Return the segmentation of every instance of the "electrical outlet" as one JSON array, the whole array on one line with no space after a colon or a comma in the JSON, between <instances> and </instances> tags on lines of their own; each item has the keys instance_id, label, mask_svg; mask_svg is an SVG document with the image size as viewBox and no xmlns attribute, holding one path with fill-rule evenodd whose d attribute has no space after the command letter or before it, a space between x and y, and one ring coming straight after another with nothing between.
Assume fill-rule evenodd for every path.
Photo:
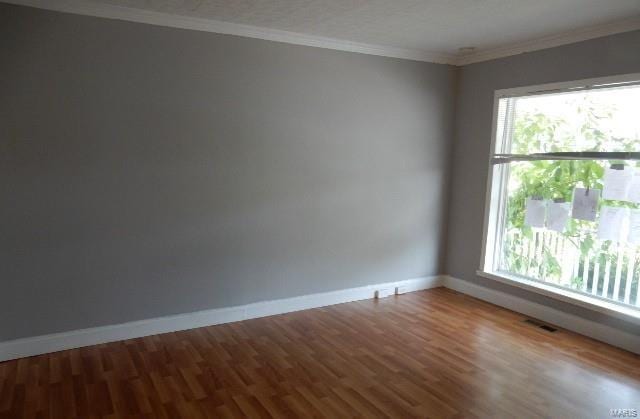
<instances>
[{"instance_id":1,"label":"electrical outlet","mask_svg":"<svg viewBox=\"0 0 640 419\"><path fill-rule=\"evenodd\" d=\"M375 291L374 296L374 298L384 298L390 296L394 294L394 288L383 288Z\"/></svg>"}]
</instances>

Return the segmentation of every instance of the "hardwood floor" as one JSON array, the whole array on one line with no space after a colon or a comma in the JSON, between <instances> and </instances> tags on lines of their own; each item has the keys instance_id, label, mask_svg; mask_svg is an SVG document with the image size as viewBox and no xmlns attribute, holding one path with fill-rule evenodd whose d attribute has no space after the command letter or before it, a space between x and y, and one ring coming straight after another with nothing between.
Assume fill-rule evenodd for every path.
<instances>
[{"instance_id":1,"label":"hardwood floor","mask_svg":"<svg viewBox=\"0 0 640 419\"><path fill-rule=\"evenodd\" d=\"M550 417L555 418L588 417L608 418L610 408L640 408L640 356L563 330L552 333L523 322L524 316L442 288L382 299L357 302L252 320L112 343L0 363L0 418L107 418L346 417L478 417L505 418Z\"/></svg>"}]
</instances>

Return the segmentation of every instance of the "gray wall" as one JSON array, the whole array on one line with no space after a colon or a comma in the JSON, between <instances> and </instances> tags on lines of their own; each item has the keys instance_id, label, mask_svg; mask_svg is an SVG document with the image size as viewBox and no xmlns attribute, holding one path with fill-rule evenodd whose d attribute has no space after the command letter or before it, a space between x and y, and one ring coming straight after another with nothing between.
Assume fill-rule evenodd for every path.
<instances>
[{"instance_id":1,"label":"gray wall","mask_svg":"<svg viewBox=\"0 0 640 419\"><path fill-rule=\"evenodd\" d=\"M58 13L0 4L0 282L0 341L16 338L338 289L440 273L448 274L640 334L639 327L475 276L479 263L494 89L640 71L640 31L462 67L460 71L452 67ZM453 131L454 101L457 105L455 135Z\"/></svg>"},{"instance_id":2,"label":"gray wall","mask_svg":"<svg viewBox=\"0 0 640 419\"><path fill-rule=\"evenodd\" d=\"M0 341L8 339L411 278L441 272L456 70L452 67L37 10L0 4L0 278Z\"/></svg>"},{"instance_id":3,"label":"gray wall","mask_svg":"<svg viewBox=\"0 0 640 419\"><path fill-rule=\"evenodd\" d=\"M466 66L461 69L458 87L454 148L452 154L452 180L450 196L449 221L445 271L453 276L523 297L527 299L640 334L639 327L528 292L475 276L480 263L483 229L485 196L490 148L494 90L498 89L629 73L640 72L640 31L636 31L554 48Z\"/></svg>"}]
</instances>

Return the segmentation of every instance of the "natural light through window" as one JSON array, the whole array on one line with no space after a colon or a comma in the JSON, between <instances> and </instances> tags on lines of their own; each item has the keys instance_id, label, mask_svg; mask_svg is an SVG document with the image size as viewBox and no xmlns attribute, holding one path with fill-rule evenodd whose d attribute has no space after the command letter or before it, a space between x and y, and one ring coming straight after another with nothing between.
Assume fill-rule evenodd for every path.
<instances>
[{"instance_id":1,"label":"natural light through window","mask_svg":"<svg viewBox=\"0 0 640 419\"><path fill-rule=\"evenodd\" d=\"M495 126L484 250L483 271L511 278L539 282L554 288L607 301L628 309L640 310L640 86L633 80L536 90L516 89L496 94Z\"/></svg>"}]
</instances>

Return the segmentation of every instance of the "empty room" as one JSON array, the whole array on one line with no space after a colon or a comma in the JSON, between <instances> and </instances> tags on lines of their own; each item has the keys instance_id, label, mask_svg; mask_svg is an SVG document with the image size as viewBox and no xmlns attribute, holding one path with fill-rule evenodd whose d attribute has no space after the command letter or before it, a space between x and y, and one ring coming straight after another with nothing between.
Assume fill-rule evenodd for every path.
<instances>
[{"instance_id":1,"label":"empty room","mask_svg":"<svg viewBox=\"0 0 640 419\"><path fill-rule=\"evenodd\" d=\"M0 419L161 418L636 418L640 410L640 0L0 0Z\"/></svg>"}]
</instances>

